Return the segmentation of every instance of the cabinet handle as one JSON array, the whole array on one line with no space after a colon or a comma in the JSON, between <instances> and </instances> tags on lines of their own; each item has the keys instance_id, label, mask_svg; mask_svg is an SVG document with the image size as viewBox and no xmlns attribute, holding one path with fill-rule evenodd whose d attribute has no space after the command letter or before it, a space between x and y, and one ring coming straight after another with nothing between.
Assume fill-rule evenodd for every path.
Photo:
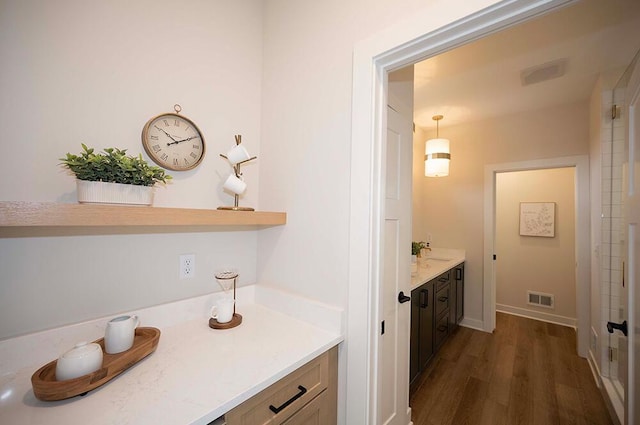
<instances>
[{"instance_id":1,"label":"cabinet handle","mask_svg":"<svg viewBox=\"0 0 640 425\"><path fill-rule=\"evenodd\" d=\"M456 271L456 280L462 280L462 270L461 268L457 268Z\"/></svg>"},{"instance_id":2,"label":"cabinet handle","mask_svg":"<svg viewBox=\"0 0 640 425\"><path fill-rule=\"evenodd\" d=\"M279 407L274 407L273 405L269 405L269 409L274 413L277 414L287 407L292 403L302 396L307 392L307 390L304 386L300 385L298 387L299 392Z\"/></svg>"},{"instance_id":3,"label":"cabinet handle","mask_svg":"<svg viewBox=\"0 0 640 425\"><path fill-rule=\"evenodd\" d=\"M441 296L442 297L440 297L437 299L441 302L444 302L448 300L448 297Z\"/></svg>"},{"instance_id":4,"label":"cabinet handle","mask_svg":"<svg viewBox=\"0 0 640 425\"><path fill-rule=\"evenodd\" d=\"M448 328L448 327L444 325L440 325L438 328L438 331L443 332L447 330Z\"/></svg>"},{"instance_id":5,"label":"cabinet handle","mask_svg":"<svg viewBox=\"0 0 640 425\"><path fill-rule=\"evenodd\" d=\"M427 308L428 306L428 289L422 289L420 292L420 307L423 308Z\"/></svg>"}]
</instances>

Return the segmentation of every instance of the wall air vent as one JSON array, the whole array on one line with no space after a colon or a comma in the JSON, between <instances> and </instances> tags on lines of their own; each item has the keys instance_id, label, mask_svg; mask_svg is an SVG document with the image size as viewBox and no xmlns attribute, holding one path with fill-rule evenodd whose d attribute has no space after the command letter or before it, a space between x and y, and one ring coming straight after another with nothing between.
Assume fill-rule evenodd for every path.
<instances>
[{"instance_id":1,"label":"wall air vent","mask_svg":"<svg viewBox=\"0 0 640 425\"><path fill-rule=\"evenodd\" d=\"M543 293L531 291L527 291L527 303L531 305L535 305L541 307L549 308L554 309L554 295L550 294Z\"/></svg>"},{"instance_id":2,"label":"wall air vent","mask_svg":"<svg viewBox=\"0 0 640 425\"><path fill-rule=\"evenodd\" d=\"M521 76L521 84L525 86L561 77L565 74L567 59L564 58L543 64L531 67L521 71L520 78Z\"/></svg>"}]
</instances>

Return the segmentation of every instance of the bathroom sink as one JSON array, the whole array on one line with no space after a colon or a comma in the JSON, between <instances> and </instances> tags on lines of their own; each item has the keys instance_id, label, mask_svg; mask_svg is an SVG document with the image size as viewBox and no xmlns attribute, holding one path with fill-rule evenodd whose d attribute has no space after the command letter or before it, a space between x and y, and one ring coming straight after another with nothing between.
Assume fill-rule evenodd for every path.
<instances>
[{"instance_id":1,"label":"bathroom sink","mask_svg":"<svg viewBox=\"0 0 640 425\"><path fill-rule=\"evenodd\" d=\"M445 262L453 260L451 258L435 257L426 257L426 260L431 261L438 261Z\"/></svg>"}]
</instances>

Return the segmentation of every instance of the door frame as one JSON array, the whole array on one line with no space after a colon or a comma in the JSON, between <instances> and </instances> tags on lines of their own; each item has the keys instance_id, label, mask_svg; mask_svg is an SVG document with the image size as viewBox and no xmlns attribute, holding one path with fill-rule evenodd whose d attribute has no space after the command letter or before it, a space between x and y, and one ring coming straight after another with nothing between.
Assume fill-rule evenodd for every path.
<instances>
[{"instance_id":1,"label":"door frame","mask_svg":"<svg viewBox=\"0 0 640 425\"><path fill-rule=\"evenodd\" d=\"M577 329L576 336L578 356L587 357L589 346L590 312L590 194L589 159L588 155L575 156L496 164L485 165L484 190L484 251L483 324L485 332L494 332L496 319L496 283L494 254L496 230L495 219L496 187L496 174L504 172L522 171L559 168L575 168L575 216L576 308Z\"/></svg>"},{"instance_id":2,"label":"door frame","mask_svg":"<svg viewBox=\"0 0 640 425\"><path fill-rule=\"evenodd\" d=\"M369 424L375 413L378 393L374 384L377 380L377 359L374 347L380 314L377 303L379 297L381 272L380 241L384 195L382 146L386 127L385 110L387 103L387 73L444 52L499 30L573 3L578 0L506 0L498 2L494 0L438 0L403 20L354 45L353 64L350 204L348 294L345 400L343 423Z\"/></svg>"}]
</instances>

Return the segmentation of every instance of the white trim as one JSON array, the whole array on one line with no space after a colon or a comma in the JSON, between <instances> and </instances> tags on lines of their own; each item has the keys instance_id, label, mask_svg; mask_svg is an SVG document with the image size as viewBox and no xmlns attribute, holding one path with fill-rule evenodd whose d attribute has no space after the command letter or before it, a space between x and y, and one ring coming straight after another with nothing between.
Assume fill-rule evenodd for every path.
<instances>
[{"instance_id":1,"label":"white trim","mask_svg":"<svg viewBox=\"0 0 640 425\"><path fill-rule=\"evenodd\" d=\"M587 358L589 366L595 381L598 388L602 388L603 384L602 376L601 376L599 368L594 354L593 351L589 350L588 356Z\"/></svg>"},{"instance_id":2,"label":"white trim","mask_svg":"<svg viewBox=\"0 0 640 425\"><path fill-rule=\"evenodd\" d=\"M387 72L435 55L491 33L574 2L576 0L506 0L499 2L492 0L436 0L424 9L359 43L354 48L353 65L350 206L348 326L346 411L340 421L349 424L375 424L377 352L375 344L379 313L378 309L379 273L379 240L382 203L380 178L382 167L380 155L386 124L384 117L386 102L385 76Z\"/></svg>"},{"instance_id":3,"label":"white trim","mask_svg":"<svg viewBox=\"0 0 640 425\"><path fill-rule=\"evenodd\" d=\"M496 304L496 311L517 316L523 317L573 328L575 329L577 322L575 318L557 315L523 308L500 304Z\"/></svg>"},{"instance_id":4,"label":"white trim","mask_svg":"<svg viewBox=\"0 0 640 425\"><path fill-rule=\"evenodd\" d=\"M458 324L461 326L480 331L484 331L484 324L482 321L475 319L464 317L462 321Z\"/></svg>"},{"instance_id":5,"label":"white trim","mask_svg":"<svg viewBox=\"0 0 640 425\"><path fill-rule=\"evenodd\" d=\"M614 387L613 382L609 379L603 379L602 381L604 389L604 393L608 399L611 404L620 423L623 423L625 415L623 402L622 402L620 397L617 395L617 391Z\"/></svg>"},{"instance_id":6,"label":"white trim","mask_svg":"<svg viewBox=\"0 0 640 425\"><path fill-rule=\"evenodd\" d=\"M505 172L568 167L575 167L575 181L576 199L575 203L576 219L576 256L576 291L577 343L578 355L586 358L589 346L590 313L590 204L589 157L585 155L555 158L500 164L485 165L485 196L484 207L485 223L484 232L485 236L484 245L484 296L483 307L485 327L485 331L492 332L495 328L496 292L495 271L493 258L495 243L495 186L497 173Z\"/></svg>"}]
</instances>

